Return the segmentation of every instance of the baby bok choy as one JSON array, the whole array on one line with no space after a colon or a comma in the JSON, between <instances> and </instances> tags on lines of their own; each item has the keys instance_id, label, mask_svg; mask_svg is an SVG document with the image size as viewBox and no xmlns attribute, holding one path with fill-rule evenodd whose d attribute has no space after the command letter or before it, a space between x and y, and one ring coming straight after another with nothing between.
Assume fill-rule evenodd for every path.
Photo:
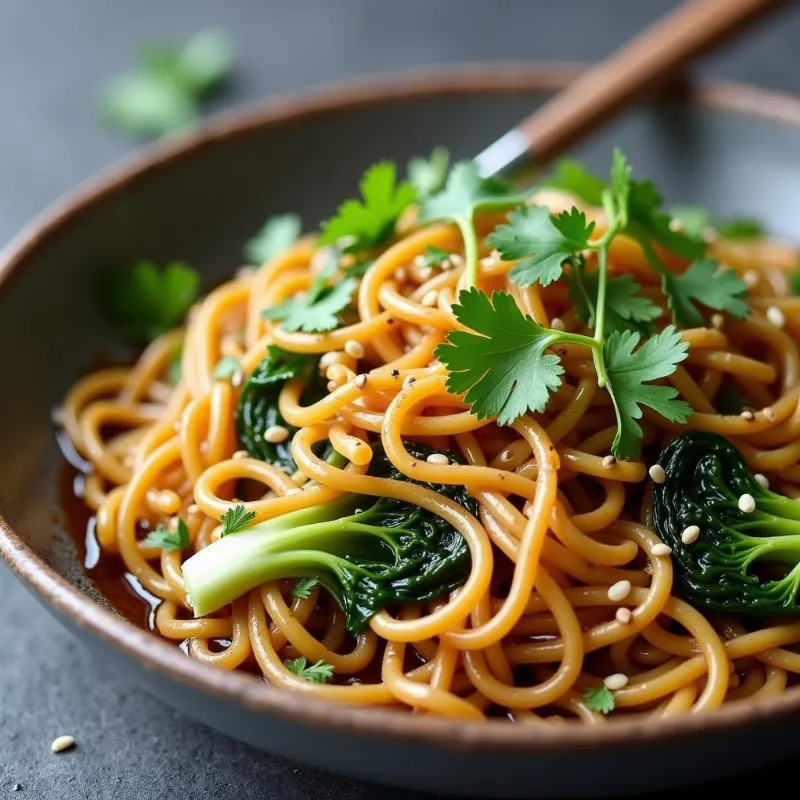
<instances>
[{"instance_id":1,"label":"baby bok choy","mask_svg":"<svg viewBox=\"0 0 800 800\"><path fill-rule=\"evenodd\" d=\"M666 481L653 487L653 524L661 539L671 547L677 593L696 607L739 615L768 617L800 613L796 596L800 585L800 502L770 491L757 481L738 449L722 436L710 432L691 431L674 438L662 452L659 462L666 472ZM699 527L699 536L692 542L697 532L691 526Z\"/></svg>"},{"instance_id":2,"label":"baby bok choy","mask_svg":"<svg viewBox=\"0 0 800 800\"><path fill-rule=\"evenodd\" d=\"M472 562L465 539L444 519L416 505L398 499L349 494L330 503L295 511L220 538L188 559L182 566L185 585L196 617L210 614L256 587L270 580L293 578L316 578L331 593L346 615L348 631L363 631L373 615L382 609L399 604L423 604L439 598L466 582ZM477 504L463 486L424 484L429 488L447 496L477 516ZM400 481L410 480L393 466L383 451L376 449L368 474ZM407 451L422 462L433 451L418 443L407 443Z\"/></svg>"}]
</instances>

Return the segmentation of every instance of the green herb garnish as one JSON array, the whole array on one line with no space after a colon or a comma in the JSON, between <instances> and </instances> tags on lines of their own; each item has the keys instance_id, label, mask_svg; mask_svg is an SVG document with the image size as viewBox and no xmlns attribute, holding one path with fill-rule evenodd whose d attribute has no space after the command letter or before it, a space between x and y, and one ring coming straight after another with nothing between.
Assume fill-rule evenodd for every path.
<instances>
[{"instance_id":1,"label":"green herb garnish","mask_svg":"<svg viewBox=\"0 0 800 800\"><path fill-rule=\"evenodd\" d=\"M408 178L415 188L419 199L423 199L438 192L444 187L447 176L449 161L449 151L442 147L436 147L429 158L415 158L410 160L408 166Z\"/></svg>"},{"instance_id":2,"label":"green herb garnish","mask_svg":"<svg viewBox=\"0 0 800 800\"><path fill-rule=\"evenodd\" d=\"M284 663L288 670L297 676L311 682L323 684L328 682L333 678L334 670L333 666L320 660L308 667L306 657L301 656L295 659L286 660Z\"/></svg>"},{"instance_id":3,"label":"green herb garnish","mask_svg":"<svg viewBox=\"0 0 800 800\"><path fill-rule=\"evenodd\" d=\"M220 536L225 536L242 530L248 526L256 516L256 512L250 511L248 512L243 504L239 504L221 515L220 520L223 524L223 529Z\"/></svg>"},{"instance_id":4,"label":"green herb garnish","mask_svg":"<svg viewBox=\"0 0 800 800\"><path fill-rule=\"evenodd\" d=\"M211 375L214 380L230 380L234 373L242 369L241 361L236 356L225 356L217 363Z\"/></svg>"},{"instance_id":5,"label":"green herb garnish","mask_svg":"<svg viewBox=\"0 0 800 800\"><path fill-rule=\"evenodd\" d=\"M171 530L162 524L158 525L156 529L149 533L142 542L146 547L157 548L169 551L181 551L187 549L190 543L190 535L188 527L182 519L178 516L175 529Z\"/></svg>"},{"instance_id":6,"label":"green herb garnish","mask_svg":"<svg viewBox=\"0 0 800 800\"><path fill-rule=\"evenodd\" d=\"M308 599L311 595L312 591L319 585L319 579L315 577L307 577L297 581L292 591L293 596L299 599Z\"/></svg>"},{"instance_id":7,"label":"green herb garnish","mask_svg":"<svg viewBox=\"0 0 800 800\"><path fill-rule=\"evenodd\" d=\"M302 230L301 218L295 214L286 214L271 217L263 226L245 245L245 255L249 262L255 265L260 265L289 248L299 237Z\"/></svg>"},{"instance_id":8,"label":"green herb garnish","mask_svg":"<svg viewBox=\"0 0 800 800\"><path fill-rule=\"evenodd\" d=\"M584 703L589 710L606 715L615 710L615 700L613 692L604 685L597 687L593 687L587 690L584 695Z\"/></svg>"}]
</instances>

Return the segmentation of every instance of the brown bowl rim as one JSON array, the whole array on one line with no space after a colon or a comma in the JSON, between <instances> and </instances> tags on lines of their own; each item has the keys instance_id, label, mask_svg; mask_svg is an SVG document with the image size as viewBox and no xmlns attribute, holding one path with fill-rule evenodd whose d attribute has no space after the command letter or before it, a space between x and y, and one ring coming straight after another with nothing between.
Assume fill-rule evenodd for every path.
<instances>
[{"instance_id":1,"label":"brown bowl rim","mask_svg":"<svg viewBox=\"0 0 800 800\"><path fill-rule=\"evenodd\" d=\"M562 726L516 726L499 719L478 723L399 714L385 709L343 705L273 689L252 675L225 672L186 657L178 648L114 614L65 579L34 552L0 515L0 555L25 586L53 609L147 669L238 706L328 730L384 737L388 741L431 744L447 748L539 753L589 748L604 750L624 744L662 744L670 740L697 737L758 722L774 721L800 711L800 686L778 697L733 704L710 713L655 720L623 720L597 728L574 723ZM251 104L213 117L199 130L153 144L101 172L55 202L22 230L0 253L0 291L6 291L36 249L70 223L73 218L117 192L180 159L200 155L204 149L268 127L378 103L425 97L558 90L576 77L586 65L560 62L480 62L415 70L333 83ZM730 83L687 84L681 81L666 92L670 100L716 110L800 127L800 98L744 84Z\"/></svg>"}]
</instances>

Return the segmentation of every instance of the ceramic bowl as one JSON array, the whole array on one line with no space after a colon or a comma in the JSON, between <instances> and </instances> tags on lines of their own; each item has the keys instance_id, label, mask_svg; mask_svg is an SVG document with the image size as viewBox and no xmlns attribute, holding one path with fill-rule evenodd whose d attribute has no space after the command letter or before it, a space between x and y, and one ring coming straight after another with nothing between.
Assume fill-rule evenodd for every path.
<instances>
[{"instance_id":1,"label":"ceramic bowl","mask_svg":"<svg viewBox=\"0 0 800 800\"><path fill-rule=\"evenodd\" d=\"M238 268L242 244L270 214L296 209L310 228L349 196L364 168L381 157L404 161L444 143L457 158L472 156L576 76L578 67L495 63L348 84L274 100L218 119L197 133L153 146L59 201L17 237L0 256L0 367L0 553L16 575L65 626L122 672L167 703L225 733L275 753L334 771L387 784L480 797L601 796L675 786L742 772L800 752L800 687L774 699L732 705L718 712L653 722L630 721L593 729L572 724L534 728L500 721L474 724L330 704L273 690L251 675L221 672L187 658L177 647L127 622L95 588L58 519L57 487L62 460L49 415L69 385L101 355L114 357L113 339L95 305L94 279L98 269L145 256L160 262L179 257L202 269L208 286ZM742 86L718 85L677 90L620 117L584 141L575 153L597 169L606 170L612 145L622 146L639 174L651 176L672 203L704 203L720 216L743 213L767 219L777 234L795 235L800 181L800 100Z\"/></svg>"}]
</instances>

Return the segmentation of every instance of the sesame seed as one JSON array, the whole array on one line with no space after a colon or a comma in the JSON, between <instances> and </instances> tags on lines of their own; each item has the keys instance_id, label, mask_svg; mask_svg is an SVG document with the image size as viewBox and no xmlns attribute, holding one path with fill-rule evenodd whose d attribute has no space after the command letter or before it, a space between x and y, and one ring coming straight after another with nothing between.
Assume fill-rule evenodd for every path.
<instances>
[{"instance_id":1,"label":"sesame seed","mask_svg":"<svg viewBox=\"0 0 800 800\"><path fill-rule=\"evenodd\" d=\"M655 556L669 556L672 552L672 548L666 544L662 543L656 543L651 549L651 554Z\"/></svg>"},{"instance_id":2,"label":"sesame seed","mask_svg":"<svg viewBox=\"0 0 800 800\"><path fill-rule=\"evenodd\" d=\"M463 257L459 254L453 253L448 256L454 267L459 267L463 266L465 262Z\"/></svg>"},{"instance_id":3,"label":"sesame seed","mask_svg":"<svg viewBox=\"0 0 800 800\"><path fill-rule=\"evenodd\" d=\"M283 442L289 437L289 432L286 427L279 425L274 425L267 428L263 435L264 440L269 443L275 444Z\"/></svg>"},{"instance_id":4,"label":"sesame seed","mask_svg":"<svg viewBox=\"0 0 800 800\"><path fill-rule=\"evenodd\" d=\"M330 380L327 385L327 389L329 392L333 392L337 389L339 388L338 383L334 382L336 381Z\"/></svg>"},{"instance_id":5,"label":"sesame seed","mask_svg":"<svg viewBox=\"0 0 800 800\"><path fill-rule=\"evenodd\" d=\"M615 617L618 622L622 624L630 624L632 617L632 612L627 608L622 607L617 609Z\"/></svg>"},{"instance_id":6,"label":"sesame seed","mask_svg":"<svg viewBox=\"0 0 800 800\"><path fill-rule=\"evenodd\" d=\"M390 372L391 377L395 377L395 378L399 376L400 372L398 369L392 369Z\"/></svg>"},{"instance_id":7,"label":"sesame seed","mask_svg":"<svg viewBox=\"0 0 800 800\"><path fill-rule=\"evenodd\" d=\"M354 359L359 359L363 358L365 353L363 345L359 342L355 340L349 340L345 342L344 347L345 352Z\"/></svg>"},{"instance_id":8,"label":"sesame seed","mask_svg":"<svg viewBox=\"0 0 800 800\"><path fill-rule=\"evenodd\" d=\"M423 281L427 281L432 277L433 273L433 269L428 266L423 266L419 271L419 278Z\"/></svg>"},{"instance_id":9,"label":"sesame seed","mask_svg":"<svg viewBox=\"0 0 800 800\"><path fill-rule=\"evenodd\" d=\"M617 461L614 456L609 454L605 456L602 460L602 464L603 468L607 469L611 469L616 465Z\"/></svg>"},{"instance_id":10,"label":"sesame seed","mask_svg":"<svg viewBox=\"0 0 800 800\"><path fill-rule=\"evenodd\" d=\"M404 380L402 384L401 388L406 389L410 387L416 380L414 376L408 375Z\"/></svg>"},{"instance_id":11,"label":"sesame seed","mask_svg":"<svg viewBox=\"0 0 800 800\"><path fill-rule=\"evenodd\" d=\"M564 322L558 317L554 317L550 323L550 329L558 331L564 331L565 327Z\"/></svg>"},{"instance_id":12,"label":"sesame seed","mask_svg":"<svg viewBox=\"0 0 800 800\"><path fill-rule=\"evenodd\" d=\"M755 500L752 495L748 493L743 493L738 500L738 506L741 511L745 513L751 513L755 510L756 506Z\"/></svg>"},{"instance_id":13,"label":"sesame seed","mask_svg":"<svg viewBox=\"0 0 800 800\"><path fill-rule=\"evenodd\" d=\"M354 382L356 386L360 389L364 388L366 384L367 380L367 375L363 373L358 375L357 375Z\"/></svg>"},{"instance_id":14,"label":"sesame seed","mask_svg":"<svg viewBox=\"0 0 800 800\"><path fill-rule=\"evenodd\" d=\"M666 480L666 473L663 467L658 464L654 464L648 470L650 477L655 483L659 484L663 484Z\"/></svg>"},{"instance_id":15,"label":"sesame seed","mask_svg":"<svg viewBox=\"0 0 800 800\"><path fill-rule=\"evenodd\" d=\"M685 544L692 544L700 537L700 528L696 525L690 525L685 528L681 534L681 541Z\"/></svg>"},{"instance_id":16,"label":"sesame seed","mask_svg":"<svg viewBox=\"0 0 800 800\"><path fill-rule=\"evenodd\" d=\"M75 738L69 735L62 735L55 738L51 744L51 751L55 753L59 753L68 749L75 745Z\"/></svg>"},{"instance_id":17,"label":"sesame seed","mask_svg":"<svg viewBox=\"0 0 800 800\"><path fill-rule=\"evenodd\" d=\"M769 323L775 327L779 328L783 328L786 320L782 310L776 306L769 306L766 311L766 317Z\"/></svg>"},{"instance_id":18,"label":"sesame seed","mask_svg":"<svg viewBox=\"0 0 800 800\"><path fill-rule=\"evenodd\" d=\"M759 473L754 475L755 480L761 487L765 489L769 489L769 479L764 475Z\"/></svg>"},{"instance_id":19,"label":"sesame seed","mask_svg":"<svg viewBox=\"0 0 800 800\"><path fill-rule=\"evenodd\" d=\"M526 503L523 509L523 514L526 518L531 519L534 514L534 507L532 503Z\"/></svg>"},{"instance_id":20,"label":"sesame seed","mask_svg":"<svg viewBox=\"0 0 800 800\"><path fill-rule=\"evenodd\" d=\"M720 330L724 327L725 319L723 315L718 313L714 313L711 317L711 322L713 329Z\"/></svg>"},{"instance_id":21,"label":"sesame seed","mask_svg":"<svg viewBox=\"0 0 800 800\"><path fill-rule=\"evenodd\" d=\"M431 289L422 297L421 302L422 306L431 307L435 306L438 300L438 291L434 289Z\"/></svg>"},{"instance_id":22,"label":"sesame seed","mask_svg":"<svg viewBox=\"0 0 800 800\"><path fill-rule=\"evenodd\" d=\"M759 276L757 272L753 270L748 270L742 275L742 279L746 285L750 288L754 287L759 281Z\"/></svg>"},{"instance_id":23,"label":"sesame seed","mask_svg":"<svg viewBox=\"0 0 800 800\"><path fill-rule=\"evenodd\" d=\"M200 512L200 508L198 504L194 503L191 503L187 508L187 513L192 514L196 514Z\"/></svg>"},{"instance_id":24,"label":"sesame seed","mask_svg":"<svg viewBox=\"0 0 800 800\"><path fill-rule=\"evenodd\" d=\"M240 369L238 369L233 372L231 376L230 381L231 386L235 389L239 388L243 385L244 381L244 372Z\"/></svg>"},{"instance_id":25,"label":"sesame seed","mask_svg":"<svg viewBox=\"0 0 800 800\"><path fill-rule=\"evenodd\" d=\"M438 465L446 465L450 463L448 458L446 455L439 453L433 453L427 457L426 461L431 464Z\"/></svg>"},{"instance_id":26,"label":"sesame seed","mask_svg":"<svg viewBox=\"0 0 800 800\"><path fill-rule=\"evenodd\" d=\"M513 459L513 453L508 450L503 450L500 455L500 461L503 463L507 463Z\"/></svg>"},{"instance_id":27,"label":"sesame seed","mask_svg":"<svg viewBox=\"0 0 800 800\"><path fill-rule=\"evenodd\" d=\"M12 791L17 792L22 790L22 784L18 783L15 783L12 787Z\"/></svg>"},{"instance_id":28,"label":"sesame seed","mask_svg":"<svg viewBox=\"0 0 800 800\"><path fill-rule=\"evenodd\" d=\"M622 673L616 673L605 677L604 682L605 686L612 691L623 689L629 683L629 677Z\"/></svg>"},{"instance_id":29,"label":"sesame seed","mask_svg":"<svg viewBox=\"0 0 800 800\"><path fill-rule=\"evenodd\" d=\"M414 257L412 262L415 267L420 268L425 268L425 260L423 255L418 255Z\"/></svg>"},{"instance_id":30,"label":"sesame seed","mask_svg":"<svg viewBox=\"0 0 800 800\"><path fill-rule=\"evenodd\" d=\"M739 414L741 418L747 421L752 421L755 419L755 415L752 410L746 409Z\"/></svg>"},{"instance_id":31,"label":"sesame seed","mask_svg":"<svg viewBox=\"0 0 800 800\"><path fill-rule=\"evenodd\" d=\"M395 270L394 275L395 280L399 283L403 283L407 280L406 270L402 267Z\"/></svg>"},{"instance_id":32,"label":"sesame seed","mask_svg":"<svg viewBox=\"0 0 800 800\"><path fill-rule=\"evenodd\" d=\"M763 415L767 420L771 422L776 420L777 416L775 410L770 406L763 409Z\"/></svg>"},{"instance_id":33,"label":"sesame seed","mask_svg":"<svg viewBox=\"0 0 800 800\"><path fill-rule=\"evenodd\" d=\"M234 452L232 458L237 459L248 458L249 454L247 450L238 450Z\"/></svg>"},{"instance_id":34,"label":"sesame seed","mask_svg":"<svg viewBox=\"0 0 800 800\"><path fill-rule=\"evenodd\" d=\"M632 588L629 580L620 580L608 588L608 595L609 599L615 602L620 602L628 596Z\"/></svg>"}]
</instances>

